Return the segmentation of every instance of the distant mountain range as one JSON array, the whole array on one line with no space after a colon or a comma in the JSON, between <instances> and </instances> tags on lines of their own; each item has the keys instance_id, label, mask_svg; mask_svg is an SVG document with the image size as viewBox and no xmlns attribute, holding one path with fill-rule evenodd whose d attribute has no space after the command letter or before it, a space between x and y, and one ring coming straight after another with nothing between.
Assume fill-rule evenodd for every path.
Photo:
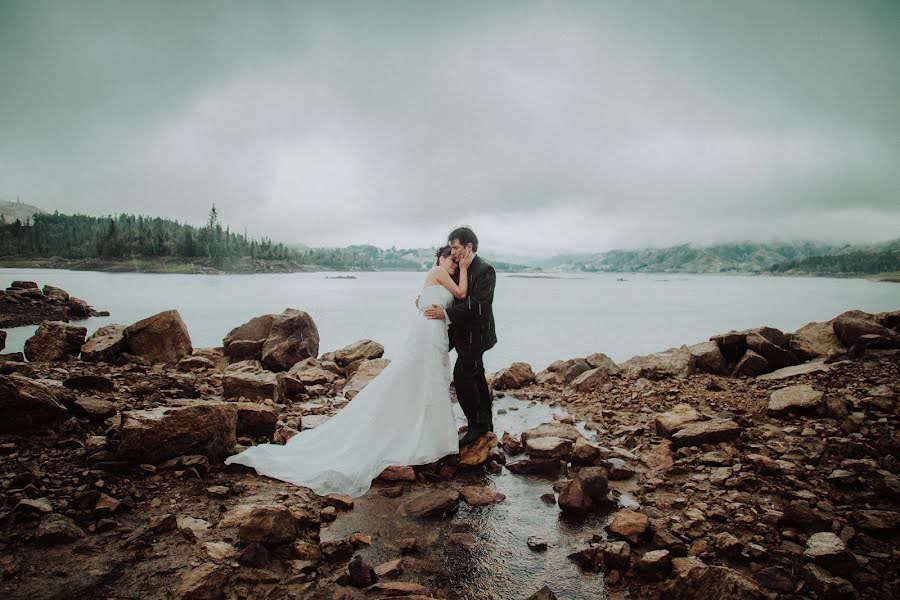
<instances>
[{"instance_id":1,"label":"distant mountain range","mask_svg":"<svg viewBox=\"0 0 900 600\"><path fill-rule=\"evenodd\" d=\"M843 245L809 242L769 243L739 242L703 246L685 244L663 248L628 250L613 250L599 253L559 256L549 258L531 265L547 271L566 272L670 272L705 273L820 272L819 267L828 267L824 272L877 272L900 271L899 240L869 245ZM843 265L847 270L836 268Z\"/></svg>"}]
</instances>

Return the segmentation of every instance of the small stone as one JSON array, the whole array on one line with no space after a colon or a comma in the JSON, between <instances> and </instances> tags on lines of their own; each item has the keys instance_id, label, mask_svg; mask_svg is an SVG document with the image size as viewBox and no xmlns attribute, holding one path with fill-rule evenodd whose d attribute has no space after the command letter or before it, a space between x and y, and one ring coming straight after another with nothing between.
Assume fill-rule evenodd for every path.
<instances>
[{"instance_id":1,"label":"small stone","mask_svg":"<svg viewBox=\"0 0 900 600\"><path fill-rule=\"evenodd\" d=\"M635 545L647 531L649 527L649 518L644 514L628 509L623 509L616 512L611 523L605 527L610 532L626 539Z\"/></svg>"},{"instance_id":2,"label":"small stone","mask_svg":"<svg viewBox=\"0 0 900 600\"><path fill-rule=\"evenodd\" d=\"M401 559L397 559L381 564L375 567L375 573L378 578L391 578L395 577L401 573L404 561Z\"/></svg>"},{"instance_id":3,"label":"small stone","mask_svg":"<svg viewBox=\"0 0 900 600\"><path fill-rule=\"evenodd\" d=\"M543 551L547 550L548 542L543 538L535 536L530 536L527 540L527 544L529 548L533 551Z\"/></svg>"},{"instance_id":4,"label":"small stone","mask_svg":"<svg viewBox=\"0 0 900 600\"><path fill-rule=\"evenodd\" d=\"M374 569L365 561L361 557L357 555L353 559L348 566L349 582L352 587L362 588L371 585L376 582L378 578Z\"/></svg>"},{"instance_id":5,"label":"small stone","mask_svg":"<svg viewBox=\"0 0 900 600\"><path fill-rule=\"evenodd\" d=\"M667 550L656 550L645 553L639 560L637 566L638 573L643 577L650 580L660 580L665 578L671 570L671 553Z\"/></svg>"},{"instance_id":6,"label":"small stone","mask_svg":"<svg viewBox=\"0 0 900 600\"><path fill-rule=\"evenodd\" d=\"M71 543L78 539L85 537L83 530L75 524L73 520L57 513L53 513L45 516L40 522L36 534L36 538L39 543L49 545Z\"/></svg>"}]
</instances>

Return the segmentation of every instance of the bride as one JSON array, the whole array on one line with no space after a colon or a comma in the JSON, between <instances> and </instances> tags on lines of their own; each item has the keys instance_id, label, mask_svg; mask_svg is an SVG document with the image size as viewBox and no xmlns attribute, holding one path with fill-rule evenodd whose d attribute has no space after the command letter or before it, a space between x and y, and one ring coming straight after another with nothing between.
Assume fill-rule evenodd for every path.
<instances>
[{"instance_id":1,"label":"bride","mask_svg":"<svg viewBox=\"0 0 900 600\"><path fill-rule=\"evenodd\" d=\"M446 322L425 317L421 310L435 304L448 308L455 299L467 298L467 271L474 258L471 250L460 256L458 285L453 279L458 266L451 256L451 247L445 246L436 251L436 263L426 277L417 305L423 307L413 321L401 350L393 361L340 411L320 426L296 434L284 445L260 444L227 459L226 464L239 464L254 468L260 474L311 488L320 494L341 493L356 497L365 493L373 481L387 466L427 464L458 451L458 438L449 392L451 375L448 351L449 342Z\"/></svg>"}]
</instances>

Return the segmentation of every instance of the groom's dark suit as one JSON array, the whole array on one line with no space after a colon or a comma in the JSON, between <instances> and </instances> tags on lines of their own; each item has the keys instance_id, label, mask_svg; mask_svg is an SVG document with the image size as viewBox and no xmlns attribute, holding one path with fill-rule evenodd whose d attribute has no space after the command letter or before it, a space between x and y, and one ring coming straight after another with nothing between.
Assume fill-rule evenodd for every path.
<instances>
[{"instance_id":1,"label":"groom's dark suit","mask_svg":"<svg viewBox=\"0 0 900 600\"><path fill-rule=\"evenodd\" d=\"M497 343L492 305L496 279L495 270L490 264L476 256L468 270L468 290L466 300L457 300L446 310L450 323L449 337L452 347L456 348L458 356L454 369L454 383L458 401L467 418L470 430L483 432L493 429L491 405L491 394L486 381L482 354Z\"/></svg>"}]
</instances>

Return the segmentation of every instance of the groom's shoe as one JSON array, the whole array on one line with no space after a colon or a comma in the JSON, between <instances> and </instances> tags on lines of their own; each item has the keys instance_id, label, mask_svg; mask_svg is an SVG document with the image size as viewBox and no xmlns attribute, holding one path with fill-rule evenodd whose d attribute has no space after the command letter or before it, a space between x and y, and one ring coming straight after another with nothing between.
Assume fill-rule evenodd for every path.
<instances>
[{"instance_id":1,"label":"groom's shoe","mask_svg":"<svg viewBox=\"0 0 900 600\"><path fill-rule=\"evenodd\" d=\"M460 448L468 445L476 441L482 434L482 432L475 430L468 430L464 435L459 441Z\"/></svg>"}]
</instances>

